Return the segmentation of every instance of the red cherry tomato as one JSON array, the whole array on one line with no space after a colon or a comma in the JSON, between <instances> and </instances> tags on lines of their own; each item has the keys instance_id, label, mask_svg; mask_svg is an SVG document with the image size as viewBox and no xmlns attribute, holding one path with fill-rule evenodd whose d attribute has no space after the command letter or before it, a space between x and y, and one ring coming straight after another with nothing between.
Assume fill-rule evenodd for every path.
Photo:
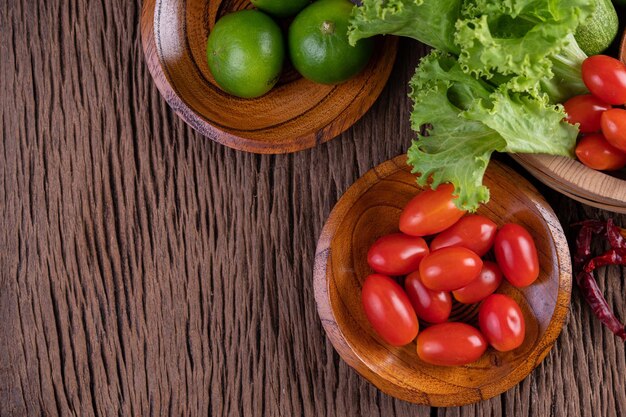
<instances>
[{"instance_id":1,"label":"red cherry tomato","mask_svg":"<svg viewBox=\"0 0 626 417\"><path fill-rule=\"evenodd\" d=\"M417 270L421 261L429 252L428 244L420 237L411 236L400 233L395 233L380 238L371 246L367 256L368 263L373 270L381 274L397 276L400 275L405 275Z\"/></svg>"},{"instance_id":2,"label":"red cherry tomato","mask_svg":"<svg viewBox=\"0 0 626 417\"><path fill-rule=\"evenodd\" d=\"M483 261L483 267L478 277L467 285L453 292L454 298L461 303L468 304L476 303L482 300L497 290L502 281L502 273L497 264L489 261Z\"/></svg>"},{"instance_id":3,"label":"red cherry tomato","mask_svg":"<svg viewBox=\"0 0 626 417\"><path fill-rule=\"evenodd\" d=\"M617 170L626 166L626 154L613 146L606 140L601 133L585 135L578 143L576 147L575 152L579 160L585 165L596 170Z\"/></svg>"},{"instance_id":4,"label":"red cherry tomato","mask_svg":"<svg viewBox=\"0 0 626 417\"><path fill-rule=\"evenodd\" d=\"M427 190L422 192L409 201L400 216L399 227L402 232L414 236L425 236L441 232L451 226L466 213L459 209L454 205L453 196L454 187L450 184L442 184L435 190Z\"/></svg>"},{"instance_id":5,"label":"red cherry tomato","mask_svg":"<svg viewBox=\"0 0 626 417\"><path fill-rule=\"evenodd\" d=\"M470 215L462 218L451 227L442 232L433 239L430 247L432 251L447 247L464 247L471 250L480 256L484 256L489 250L493 243L497 229L497 225L492 221L484 216L476 215Z\"/></svg>"},{"instance_id":6,"label":"red cherry tomato","mask_svg":"<svg viewBox=\"0 0 626 417\"><path fill-rule=\"evenodd\" d=\"M471 363L479 359L483 354L487 347L487 342L481 333L475 328L467 324L456 322L449 322L434 325L422 331L417 338L417 353L420 359L430 364L444 366L458 366Z\"/></svg>"},{"instance_id":7,"label":"red cherry tomato","mask_svg":"<svg viewBox=\"0 0 626 417\"><path fill-rule=\"evenodd\" d=\"M418 317L423 320L430 323L441 323L446 321L450 315L452 307L452 301L449 292L431 290L425 287L422 282L418 270L407 276L404 286L410 301Z\"/></svg>"},{"instance_id":8,"label":"red cherry tomato","mask_svg":"<svg viewBox=\"0 0 626 417\"><path fill-rule=\"evenodd\" d=\"M475 279L479 274L482 268L483 263L479 256L470 250L462 247L450 247L434 251L423 259L420 265L419 270L423 284L428 288L435 291L452 291L465 286Z\"/></svg>"},{"instance_id":9,"label":"red cherry tomato","mask_svg":"<svg viewBox=\"0 0 626 417\"><path fill-rule=\"evenodd\" d=\"M586 58L582 65L582 77L585 84L592 94L604 101L610 104L619 105L626 103L626 65L617 59L604 55L597 55Z\"/></svg>"},{"instance_id":10,"label":"red cherry tomato","mask_svg":"<svg viewBox=\"0 0 626 417\"><path fill-rule=\"evenodd\" d=\"M601 122L602 132L604 135L606 140L614 147L625 153L626 151L626 110L622 109L612 109L602 113Z\"/></svg>"},{"instance_id":11,"label":"red cherry tomato","mask_svg":"<svg viewBox=\"0 0 626 417\"><path fill-rule=\"evenodd\" d=\"M523 227L517 224L510 223L503 226L497 233L494 244L494 250L497 262L505 278L513 285L517 287L524 287L530 285L538 278L539 272L539 265L536 247L533 239L529 232Z\"/></svg>"},{"instance_id":12,"label":"red cherry tomato","mask_svg":"<svg viewBox=\"0 0 626 417\"><path fill-rule=\"evenodd\" d=\"M525 335L525 321L521 309L515 300L503 294L493 294L486 298L482 303L479 309L479 325L483 334L491 346L497 350L503 352L512 350L518 347L523 343Z\"/></svg>"},{"instance_id":13,"label":"red cherry tomato","mask_svg":"<svg viewBox=\"0 0 626 417\"><path fill-rule=\"evenodd\" d=\"M603 112L611 108L611 105L590 94L586 94L573 97L564 103L565 111L567 115L566 120L572 124L579 124L579 128L580 132L585 133L598 132L601 127L601 117Z\"/></svg>"},{"instance_id":14,"label":"red cherry tomato","mask_svg":"<svg viewBox=\"0 0 626 417\"><path fill-rule=\"evenodd\" d=\"M362 303L369 322L380 337L388 343L395 346L402 346L411 342L416 336L419 329L418 320L407 296L400 285L389 277L378 274L372 274L366 278L362 288Z\"/></svg>"}]
</instances>

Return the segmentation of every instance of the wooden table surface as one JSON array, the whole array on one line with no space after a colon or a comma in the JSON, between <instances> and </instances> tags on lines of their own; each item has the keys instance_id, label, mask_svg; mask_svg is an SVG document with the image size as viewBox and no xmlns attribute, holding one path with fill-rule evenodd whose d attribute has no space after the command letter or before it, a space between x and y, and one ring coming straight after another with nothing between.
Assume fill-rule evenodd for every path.
<instances>
[{"instance_id":1,"label":"wooden table surface","mask_svg":"<svg viewBox=\"0 0 626 417\"><path fill-rule=\"evenodd\" d=\"M353 181L374 166L405 151L411 140L407 82L425 48L413 42L402 41L393 75L379 100L361 121L338 138L316 148L290 155L262 156L233 151L195 133L172 112L157 91L145 66L139 34L140 1L124 0L0 1L0 85L1 89L0 194L0 416L542 416L626 416L626 358L624 345L595 320L575 288L567 323L551 354L525 381L499 397L463 408L436 409L404 403L381 393L342 362L326 338L316 312L312 287L312 269L317 238L332 206ZM587 217L606 218L612 214L578 204L537 184L554 208L571 238L570 223ZM626 320L625 269L612 268L599 270L599 284L619 316ZM613 216L626 225L626 216Z\"/></svg>"}]
</instances>

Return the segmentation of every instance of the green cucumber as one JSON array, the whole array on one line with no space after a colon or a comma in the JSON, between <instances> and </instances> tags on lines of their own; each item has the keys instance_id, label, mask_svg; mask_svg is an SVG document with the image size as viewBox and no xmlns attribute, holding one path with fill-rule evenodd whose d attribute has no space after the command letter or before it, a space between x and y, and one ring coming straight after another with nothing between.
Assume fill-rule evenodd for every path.
<instances>
[{"instance_id":1,"label":"green cucumber","mask_svg":"<svg viewBox=\"0 0 626 417\"><path fill-rule=\"evenodd\" d=\"M575 38L583 51L589 56L599 54L609 47L617 35L619 25L617 13L611 1L612 0L597 0L596 4L596 8L592 15L584 22L579 25L575 34Z\"/></svg>"}]
</instances>

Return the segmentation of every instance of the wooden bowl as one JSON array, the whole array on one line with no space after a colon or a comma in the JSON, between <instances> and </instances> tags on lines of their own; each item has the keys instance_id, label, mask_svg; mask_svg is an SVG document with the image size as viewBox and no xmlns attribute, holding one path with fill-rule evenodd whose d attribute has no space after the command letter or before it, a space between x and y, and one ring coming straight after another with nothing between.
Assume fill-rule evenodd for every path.
<instances>
[{"instance_id":1,"label":"wooden bowl","mask_svg":"<svg viewBox=\"0 0 626 417\"><path fill-rule=\"evenodd\" d=\"M527 327L525 342L519 349L506 353L500 353L490 348L479 361L463 367L443 367L426 364L418 359L415 342L400 348L387 345L375 333L367 321L360 300L362 282L371 272L366 260L367 250L378 237L398 230L398 222L402 207L421 190L402 155L369 171L349 188L333 209L321 233L315 255L314 288L318 312L328 337L342 358L359 373L384 392L403 400L433 406L457 406L488 399L509 389L527 376L547 355L561 330L568 310L571 292L571 265L567 242L559 222L551 208L533 186L513 170L493 160L486 173L484 182L491 189L491 201L477 211L501 225L508 222L519 223L528 229L534 237L538 250L541 272L537 282L525 289L517 289L505 283L499 291L516 299L522 308ZM452 319L476 324L477 306L459 306L453 308Z\"/></svg>"},{"instance_id":2,"label":"wooden bowl","mask_svg":"<svg viewBox=\"0 0 626 417\"><path fill-rule=\"evenodd\" d=\"M608 172L602 172L591 169L576 160L564 157L530 154L513 154L512 157L538 179L552 188L582 203L603 209L619 213L626 213L626 171ZM620 59L626 63L626 30L622 38L619 55Z\"/></svg>"},{"instance_id":3,"label":"wooden bowl","mask_svg":"<svg viewBox=\"0 0 626 417\"><path fill-rule=\"evenodd\" d=\"M198 132L222 144L240 150L259 153L288 153L312 147L335 137L355 123L371 106L380 94L387 81L394 63L397 49L397 38L390 36L381 39L367 68L353 79L336 86L319 85L304 79L293 69L287 68L276 87L263 97L256 99L241 99L224 93L216 84L210 72L206 58L206 46L209 33L217 19L230 12L253 7L248 0L215 1L211 0L145 0L142 7L141 28L143 47L148 67L160 92L176 113Z\"/></svg>"}]
</instances>

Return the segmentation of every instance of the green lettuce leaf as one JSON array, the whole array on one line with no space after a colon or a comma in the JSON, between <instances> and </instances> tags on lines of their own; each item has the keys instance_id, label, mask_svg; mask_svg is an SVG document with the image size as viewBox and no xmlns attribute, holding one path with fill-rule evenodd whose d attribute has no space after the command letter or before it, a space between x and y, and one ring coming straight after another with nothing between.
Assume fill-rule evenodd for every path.
<instances>
[{"instance_id":1,"label":"green lettuce leaf","mask_svg":"<svg viewBox=\"0 0 626 417\"><path fill-rule=\"evenodd\" d=\"M425 185L430 180L433 188L444 182L452 183L459 198L454 201L461 208L472 212L489 199L489 191L482 183L484 173L493 152L545 153L570 156L576 140L578 129L563 121L564 115L562 106L551 105L545 95L537 97L529 94L511 92L502 87L497 88L483 80L464 72L454 56L436 50L422 60L411 82L411 94L414 104L411 120L413 129L419 131L425 128L425 134L419 134L408 151L408 162L413 168L413 172L419 174L418 183Z\"/></svg>"},{"instance_id":2,"label":"green lettuce leaf","mask_svg":"<svg viewBox=\"0 0 626 417\"><path fill-rule=\"evenodd\" d=\"M485 100L489 100L490 91L487 85L470 75L464 73L454 57L435 50L422 60L411 82L411 98L415 101L411 119L413 128L418 131L425 125L432 126L426 129L427 135L418 134L418 138L408 150L408 163L413 166L413 172L419 174L417 182L424 186L431 179L431 187L435 188L441 183L448 182L454 184L457 206L474 211L480 203L489 201L489 189L481 184L493 150L503 151L507 144L500 135L480 121L468 120L463 115L469 109Z\"/></svg>"},{"instance_id":3,"label":"green lettuce leaf","mask_svg":"<svg viewBox=\"0 0 626 417\"><path fill-rule=\"evenodd\" d=\"M389 34L412 38L433 47L448 52L458 53L459 49L454 42L455 24L460 16L462 0L363 0L362 5L353 9L349 33L349 41L353 46L360 39L382 34Z\"/></svg>"},{"instance_id":4,"label":"green lettuce leaf","mask_svg":"<svg viewBox=\"0 0 626 417\"><path fill-rule=\"evenodd\" d=\"M437 49L422 60L411 82L411 97L414 103L411 119L413 129L420 132L408 152L408 161L421 184L430 183L433 188L444 182L452 183L459 198L454 201L461 208L474 210L489 198L489 191L482 183L485 170L493 152L542 153L571 156L579 129L563 121L565 116L562 106L553 104L587 91L582 80L580 67L586 56L579 48L573 36L577 27L595 10L595 0L363 0L363 5L353 10L349 35L352 45L360 39L380 34L391 34L413 38Z\"/></svg>"},{"instance_id":5,"label":"green lettuce leaf","mask_svg":"<svg viewBox=\"0 0 626 417\"><path fill-rule=\"evenodd\" d=\"M549 103L547 96L538 97L517 93L513 93L501 88L491 95L491 102L489 108L485 107L481 103L466 111L463 115L470 120L479 121L498 132L506 141L505 152L516 153L539 153L572 157L578 131L577 127L564 121L566 115L562 105L553 105Z\"/></svg>"},{"instance_id":6,"label":"green lettuce leaf","mask_svg":"<svg viewBox=\"0 0 626 417\"><path fill-rule=\"evenodd\" d=\"M541 90L549 96L552 102L561 103L575 95L588 94L589 92L582 79L581 69L582 63L587 57L576 41L573 34L567 36L567 42L565 46L561 51L551 58L553 63L552 71L554 75L550 78L546 77L540 80L540 84Z\"/></svg>"},{"instance_id":7,"label":"green lettuce leaf","mask_svg":"<svg viewBox=\"0 0 626 417\"><path fill-rule=\"evenodd\" d=\"M462 49L458 59L464 70L480 77L491 78L497 75L511 76L507 81L507 87L513 91L540 94L541 80L549 80L553 78L553 58L571 45L571 37L578 25L592 13L595 8L595 0L467 0L463 7L463 18L456 23L455 43Z\"/></svg>"},{"instance_id":8,"label":"green lettuce leaf","mask_svg":"<svg viewBox=\"0 0 626 417\"><path fill-rule=\"evenodd\" d=\"M458 207L472 211L476 210L479 204L489 201L489 189L481 183L493 150L503 151L506 145L501 136L480 122L470 121L463 121L459 110L445 101L445 91L431 90L422 103L425 108L430 105L439 107L428 107L437 110L436 114L429 115L434 127L428 131L428 135L418 134L418 139L414 141L407 154L409 164L413 167L412 172L418 174L418 183L425 186L430 179L432 188L436 188L441 183L453 183L457 197L454 202ZM449 120L445 124L442 120Z\"/></svg>"}]
</instances>

